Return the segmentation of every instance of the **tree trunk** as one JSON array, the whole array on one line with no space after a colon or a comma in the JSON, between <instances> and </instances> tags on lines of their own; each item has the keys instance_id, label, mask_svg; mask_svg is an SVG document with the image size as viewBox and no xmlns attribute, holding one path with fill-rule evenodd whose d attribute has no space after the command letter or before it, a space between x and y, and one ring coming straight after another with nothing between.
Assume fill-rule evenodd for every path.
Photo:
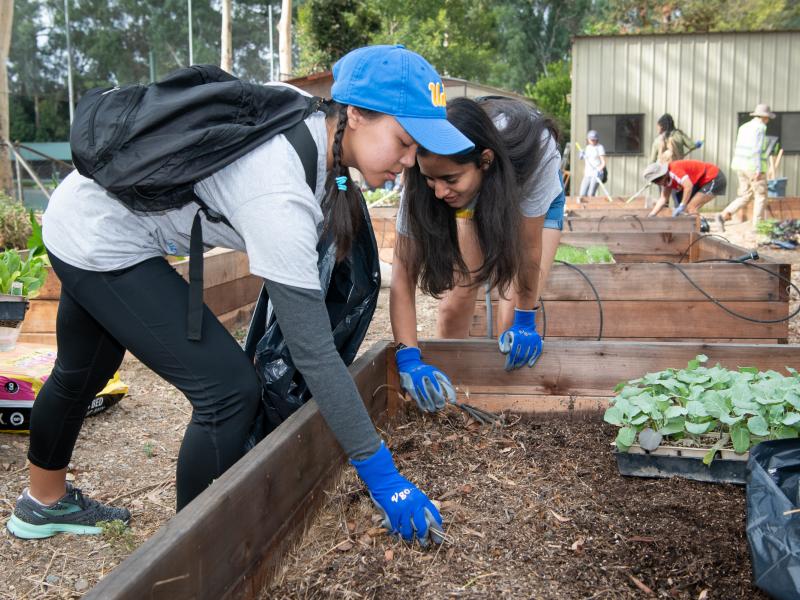
<instances>
[{"instance_id":1,"label":"tree trunk","mask_svg":"<svg viewBox=\"0 0 800 600\"><path fill-rule=\"evenodd\" d=\"M13 18L13 0L0 0L0 138L4 141L10 139L8 78L6 65L10 48ZM14 192L9 149L3 144L0 148L0 189L10 195Z\"/></svg>"},{"instance_id":2,"label":"tree trunk","mask_svg":"<svg viewBox=\"0 0 800 600\"><path fill-rule=\"evenodd\" d=\"M221 68L229 73L232 72L232 0L222 0L222 22L221 45Z\"/></svg>"},{"instance_id":3,"label":"tree trunk","mask_svg":"<svg viewBox=\"0 0 800 600\"><path fill-rule=\"evenodd\" d=\"M291 39L292 5L292 0L282 0L281 17L278 25L279 43L279 80L285 81L291 78L292 74L292 43Z\"/></svg>"}]
</instances>

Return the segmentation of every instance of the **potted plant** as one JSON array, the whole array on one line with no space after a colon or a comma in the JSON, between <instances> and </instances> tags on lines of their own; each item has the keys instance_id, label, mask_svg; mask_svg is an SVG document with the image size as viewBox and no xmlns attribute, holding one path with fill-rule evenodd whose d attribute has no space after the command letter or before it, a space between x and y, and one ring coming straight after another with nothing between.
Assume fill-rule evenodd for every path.
<instances>
[{"instance_id":1,"label":"potted plant","mask_svg":"<svg viewBox=\"0 0 800 600\"><path fill-rule=\"evenodd\" d=\"M20 253L15 249L6 249L0 253L0 351L12 350L15 346L28 305L28 299L36 296L46 280L48 262L41 236L41 228L31 210L30 219L33 232L28 240L28 250Z\"/></svg>"},{"instance_id":2,"label":"potted plant","mask_svg":"<svg viewBox=\"0 0 800 600\"><path fill-rule=\"evenodd\" d=\"M604 416L604 421L620 427L615 440L618 466L623 474L650 476L682 476L698 480L743 483L748 449L764 440L800 437L800 376L795 369L787 367L788 377L772 370L763 372L749 366L730 371L720 366L706 367L707 356L699 355L682 370L670 369L619 384L615 390L618 394L612 401Z\"/></svg>"}]
</instances>

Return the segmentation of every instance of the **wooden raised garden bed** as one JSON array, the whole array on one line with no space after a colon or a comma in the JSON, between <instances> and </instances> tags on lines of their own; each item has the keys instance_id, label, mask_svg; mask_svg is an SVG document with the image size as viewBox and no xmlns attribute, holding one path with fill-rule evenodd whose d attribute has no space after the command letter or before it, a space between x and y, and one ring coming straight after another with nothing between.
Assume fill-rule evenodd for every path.
<instances>
[{"instance_id":1,"label":"wooden raised garden bed","mask_svg":"<svg viewBox=\"0 0 800 600\"><path fill-rule=\"evenodd\" d=\"M251 275L246 254L232 250L217 249L207 252L204 256L204 301L225 327L232 328L244 326L248 323L261 286L261 279ZM55 344L56 318L61 289L60 281L52 269L48 268L47 280L39 295L30 301L30 308L23 323L20 342ZM180 275L188 281L189 273L189 258L172 263Z\"/></svg>"},{"instance_id":2,"label":"wooden raised garden bed","mask_svg":"<svg viewBox=\"0 0 800 600\"><path fill-rule=\"evenodd\" d=\"M639 208L631 208L624 204L625 210L618 208L579 209L566 211L564 221L564 232L672 232L681 233L698 232L700 227L700 218L670 217L647 218L649 209ZM392 256L396 238L396 217L398 208L373 208L369 211L379 250L381 261L392 263Z\"/></svg>"},{"instance_id":3,"label":"wooden raised garden bed","mask_svg":"<svg viewBox=\"0 0 800 600\"><path fill-rule=\"evenodd\" d=\"M700 231L700 217L647 217L648 209L627 211L608 210L597 209L588 211L572 210L565 212L563 232L663 232L688 233Z\"/></svg>"},{"instance_id":4,"label":"wooden raised garden bed","mask_svg":"<svg viewBox=\"0 0 800 600\"><path fill-rule=\"evenodd\" d=\"M571 196L566 196L565 210L595 210L593 209L612 210L651 209L658 199L656 198L641 196L635 198L627 203L628 198L620 197L612 197L611 203L606 196L599 195L591 197Z\"/></svg>"},{"instance_id":5,"label":"wooden raised garden bed","mask_svg":"<svg viewBox=\"0 0 800 600\"><path fill-rule=\"evenodd\" d=\"M800 219L800 197L777 197L775 198L768 198L766 213L766 219L774 219L779 221L787 219ZM743 209L739 213L739 217L752 220L753 216L753 202Z\"/></svg>"},{"instance_id":6,"label":"wooden raised garden bed","mask_svg":"<svg viewBox=\"0 0 800 600\"><path fill-rule=\"evenodd\" d=\"M732 259L747 254L748 250L708 236L703 237L693 233L564 233L561 242L575 246L606 245L614 255L617 264L577 265L594 286L600 299L600 304L586 280L572 268L561 264L554 265L542 294L546 323L540 319L539 331L545 333L547 338L576 338L597 339L600 333L600 305L602 305L602 339L738 341L744 343L786 343L789 323L755 323L732 316L704 296L673 265L661 263L676 263L696 284L732 311L758 320L775 320L789 315L789 296L786 283L772 274L790 279L791 265L778 263L765 256L754 262L768 272L744 265L719 262L698 262L711 259ZM480 290L470 333L473 338L487 336L485 294ZM497 315L497 294L493 294L493 315ZM497 335L496 323L492 331L493 337Z\"/></svg>"},{"instance_id":7,"label":"wooden raised garden bed","mask_svg":"<svg viewBox=\"0 0 800 600\"><path fill-rule=\"evenodd\" d=\"M341 451L312 401L303 407L152 537L85 596L92 599L143 598L195 599L257 598L271 580L278 565L307 526L345 461ZM548 413L564 417L579 416L599 423L616 383L667 367L683 365L700 352L730 368L745 365L781 371L786 364L798 364L798 348L775 345L713 345L689 343L589 342L552 341L535 368L506 373L494 342L483 340L422 342L425 359L445 369L459 390L460 399L492 411L508 410L542 418ZM390 423L398 409L397 382L392 344L380 341L350 367L362 397L374 420L383 427ZM515 474L499 472L490 476L499 487ZM606 445L597 449L602 453L611 451ZM402 461L403 449L395 451Z\"/></svg>"}]
</instances>

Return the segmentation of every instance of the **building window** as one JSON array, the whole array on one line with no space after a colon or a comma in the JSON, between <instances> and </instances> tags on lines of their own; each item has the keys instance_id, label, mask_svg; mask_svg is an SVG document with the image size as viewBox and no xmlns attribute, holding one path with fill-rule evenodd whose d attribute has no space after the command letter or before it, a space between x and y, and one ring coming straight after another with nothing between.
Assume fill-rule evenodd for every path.
<instances>
[{"instance_id":1,"label":"building window","mask_svg":"<svg viewBox=\"0 0 800 600\"><path fill-rule=\"evenodd\" d=\"M777 151L777 148L783 148L785 153L800 153L800 112L775 112L776 117L768 122L767 127L767 135L770 138L769 142L773 144L773 152ZM738 127L753 118L749 111L738 113ZM775 148L776 143L781 144Z\"/></svg>"},{"instance_id":2,"label":"building window","mask_svg":"<svg viewBox=\"0 0 800 600\"><path fill-rule=\"evenodd\" d=\"M607 154L642 154L643 150L642 139L642 132L643 114L623 114L619 115L588 115L588 129L597 130L599 137L599 143L603 145Z\"/></svg>"}]
</instances>

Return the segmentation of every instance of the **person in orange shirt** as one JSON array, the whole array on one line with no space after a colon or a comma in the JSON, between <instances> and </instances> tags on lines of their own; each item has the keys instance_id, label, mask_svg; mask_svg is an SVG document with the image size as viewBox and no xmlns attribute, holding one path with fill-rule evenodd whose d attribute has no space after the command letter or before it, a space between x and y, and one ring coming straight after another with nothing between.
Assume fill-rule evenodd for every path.
<instances>
[{"instance_id":1,"label":"person in orange shirt","mask_svg":"<svg viewBox=\"0 0 800 600\"><path fill-rule=\"evenodd\" d=\"M668 163L653 163L644 168L643 177L647 182L657 184L662 188L659 200L647 216L654 217L668 204L670 194L673 190L682 192L681 203L673 212L673 217L683 213L690 215L696 215L702 206L712 200L715 195L722 195L726 192L727 181L724 173L716 165L696 160L679 160Z\"/></svg>"}]
</instances>

